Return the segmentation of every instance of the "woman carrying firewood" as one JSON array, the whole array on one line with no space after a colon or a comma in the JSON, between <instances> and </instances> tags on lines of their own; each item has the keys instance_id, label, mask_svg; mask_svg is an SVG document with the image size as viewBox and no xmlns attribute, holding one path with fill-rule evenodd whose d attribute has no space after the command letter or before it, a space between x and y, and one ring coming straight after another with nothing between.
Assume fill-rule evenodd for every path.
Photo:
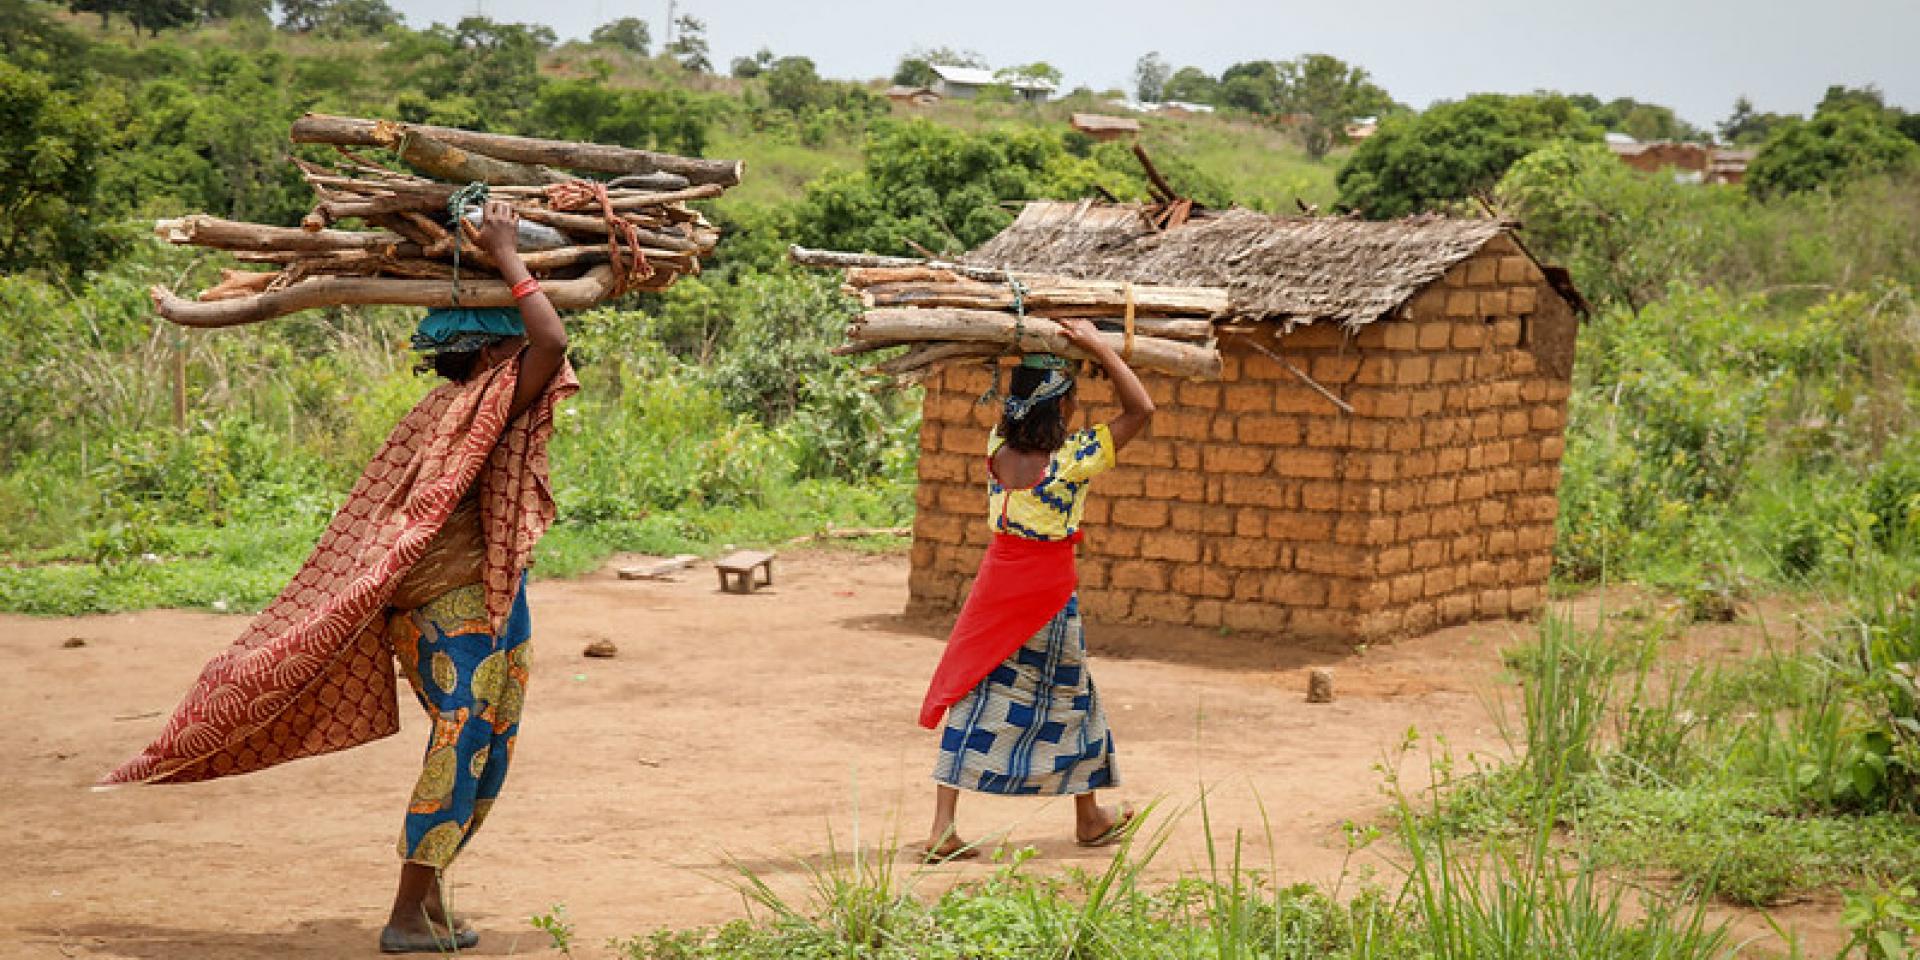
<instances>
[{"instance_id":1,"label":"woman carrying firewood","mask_svg":"<svg viewBox=\"0 0 1920 960\"><path fill-rule=\"evenodd\" d=\"M517 216L508 202L487 201L476 241L510 286L517 308L430 311L413 338L429 366L446 378L403 419L361 477L298 575L235 643L209 664L157 740L103 780L105 784L183 782L242 773L367 742L397 731L395 655L431 722L425 758L404 818L398 891L378 944L382 952L444 952L474 946L479 935L447 910L442 875L485 819L500 790L511 758L528 676L530 623L523 585L532 547L554 518L545 454L555 405L579 386L566 361L567 337L561 319L525 266L517 249Z\"/></svg>"},{"instance_id":2,"label":"woman carrying firewood","mask_svg":"<svg viewBox=\"0 0 1920 960\"><path fill-rule=\"evenodd\" d=\"M1118 785L1114 746L1102 706L1086 666L1084 633L1076 596L1075 549L1089 481L1114 465L1116 453L1144 429L1156 408L1139 379L1088 320L1061 322L1065 336L1104 367L1123 409L1113 421L1069 434L1067 425L1075 412L1074 382L1058 356L1027 356L1014 371L1001 422L988 438L988 522L995 534L927 692L919 718L922 726L940 730L935 813L924 855L929 862L971 858L979 851L961 839L954 823L959 789L1010 795L1074 795L1077 842L1102 847L1123 838L1133 812L1100 807L1094 791Z\"/></svg>"}]
</instances>

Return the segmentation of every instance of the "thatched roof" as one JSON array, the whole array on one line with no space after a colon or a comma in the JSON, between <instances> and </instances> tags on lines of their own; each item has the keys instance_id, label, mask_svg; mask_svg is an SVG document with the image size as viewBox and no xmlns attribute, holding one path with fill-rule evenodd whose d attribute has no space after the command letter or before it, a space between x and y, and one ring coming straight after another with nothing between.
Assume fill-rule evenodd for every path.
<instances>
[{"instance_id":1,"label":"thatched roof","mask_svg":"<svg viewBox=\"0 0 1920 960\"><path fill-rule=\"evenodd\" d=\"M1222 286L1230 289L1236 312L1247 318L1279 320L1291 325L1327 319L1358 327L1381 317L1508 228L1498 220L1426 218L1379 222L1323 217L1286 218L1237 209L1201 218L1164 233L1150 229L1139 206L1045 201L1028 204L1012 225L965 258L968 263L1085 278L1192 286Z\"/></svg>"}]
</instances>

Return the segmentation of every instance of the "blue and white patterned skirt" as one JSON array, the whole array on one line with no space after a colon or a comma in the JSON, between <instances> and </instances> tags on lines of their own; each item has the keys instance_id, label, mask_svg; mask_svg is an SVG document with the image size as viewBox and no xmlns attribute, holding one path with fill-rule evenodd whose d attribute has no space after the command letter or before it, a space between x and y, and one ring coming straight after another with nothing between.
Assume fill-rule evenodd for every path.
<instances>
[{"instance_id":1,"label":"blue and white patterned skirt","mask_svg":"<svg viewBox=\"0 0 1920 960\"><path fill-rule=\"evenodd\" d=\"M1084 632L1076 596L1020 649L947 710L933 779L963 789L1006 795L1078 794L1119 785L1111 733L1086 663Z\"/></svg>"}]
</instances>

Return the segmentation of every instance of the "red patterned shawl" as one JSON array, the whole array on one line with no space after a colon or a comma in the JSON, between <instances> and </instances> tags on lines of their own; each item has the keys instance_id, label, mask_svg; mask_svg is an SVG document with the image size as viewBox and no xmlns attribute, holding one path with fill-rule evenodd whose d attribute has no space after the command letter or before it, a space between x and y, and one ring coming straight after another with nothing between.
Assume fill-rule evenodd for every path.
<instances>
[{"instance_id":1,"label":"red patterned shawl","mask_svg":"<svg viewBox=\"0 0 1920 960\"><path fill-rule=\"evenodd\" d=\"M426 395L398 425L355 485L298 574L233 644L209 663L157 738L138 755L102 778L102 784L188 782L256 771L279 763L357 746L398 731L396 676L385 628L385 606L400 579L422 555L462 495L477 481L486 549L487 609L496 631L504 624L535 544L556 515L548 483L547 447L555 404L579 388L570 367L563 365L541 398L519 417L507 422L520 366L517 360L499 364L466 382L444 384Z\"/></svg>"}]
</instances>

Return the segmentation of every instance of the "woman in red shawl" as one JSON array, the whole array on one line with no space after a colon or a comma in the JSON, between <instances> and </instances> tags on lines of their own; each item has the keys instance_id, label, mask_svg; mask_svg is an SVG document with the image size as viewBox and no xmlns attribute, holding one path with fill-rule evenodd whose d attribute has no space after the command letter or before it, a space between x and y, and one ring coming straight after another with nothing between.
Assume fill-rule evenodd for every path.
<instances>
[{"instance_id":1,"label":"woman in red shawl","mask_svg":"<svg viewBox=\"0 0 1920 960\"><path fill-rule=\"evenodd\" d=\"M106 784L185 782L238 774L371 741L398 731L394 656L433 723L426 755L409 802L399 846L402 861L395 901L378 943L383 952L446 952L475 945L479 935L447 911L441 875L483 822L504 780L524 700L531 629L523 587L532 547L554 518L545 455L555 404L578 388L565 358L568 339L559 315L532 278L517 249L517 216L505 201L485 203L478 242L513 289L518 308L431 311L413 341L447 382L426 395L400 423L356 484L300 572L233 645L209 663L154 743L102 780Z\"/></svg>"},{"instance_id":2,"label":"woman in red shawl","mask_svg":"<svg viewBox=\"0 0 1920 960\"><path fill-rule=\"evenodd\" d=\"M1103 846L1123 837L1132 812L1100 807L1094 791L1119 785L1111 733L1085 662L1085 639L1075 591L1074 553L1089 483L1115 463L1115 454L1145 428L1156 408L1133 371L1087 320L1063 321L1067 336L1101 364L1115 388L1123 412L1111 421L1069 434L1066 426L1076 411L1073 382L1059 357L1029 355L1015 370L1000 426L988 436L988 521L994 536L924 700L919 722L942 731L936 768L936 810L924 857L933 862L973 857L978 851L960 838L954 825L959 789L1009 795L1074 795L1077 841L1086 846Z\"/></svg>"}]
</instances>

